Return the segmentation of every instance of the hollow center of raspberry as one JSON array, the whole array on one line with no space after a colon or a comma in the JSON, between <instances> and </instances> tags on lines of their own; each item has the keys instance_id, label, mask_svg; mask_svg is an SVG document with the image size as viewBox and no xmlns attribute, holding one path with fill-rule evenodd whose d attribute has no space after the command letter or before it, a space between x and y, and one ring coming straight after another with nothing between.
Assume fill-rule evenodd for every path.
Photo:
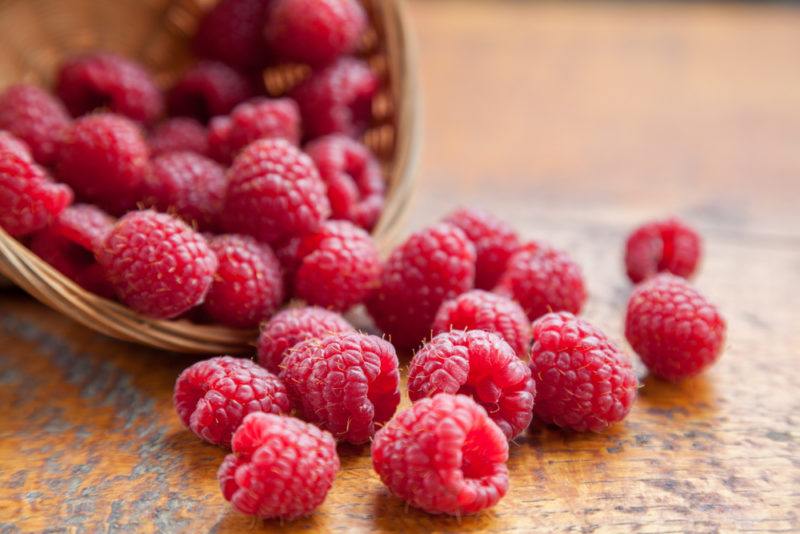
<instances>
[{"instance_id":1,"label":"hollow center of raspberry","mask_svg":"<svg viewBox=\"0 0 800 534\"><path fill-rule=\"evenodd\" d=\"M98 91L87 91L84 96L83 101L83 107L87 110L98 110L109 109L112 103L112 98L106 93Z\"/></svg>"},{"instance_id":2,"label":"hollow center of raspberry","mask_svg":"<svg viewBox=\"0 0 800 534\"><path fill-rule=\"evenodd\" d=\"M466 479L480 479L492 474L494 470L494 465L487 461L487 457L493 454L494 445L483 427L471 429L462 447L462 473Z\"/></svg>"}]
</instances>

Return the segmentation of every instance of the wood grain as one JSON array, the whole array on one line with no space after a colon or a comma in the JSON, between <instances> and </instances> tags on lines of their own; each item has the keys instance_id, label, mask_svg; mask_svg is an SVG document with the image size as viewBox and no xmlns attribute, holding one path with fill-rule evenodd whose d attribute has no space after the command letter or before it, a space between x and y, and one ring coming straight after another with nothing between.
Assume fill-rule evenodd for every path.
<instances>
[{"instance_id":1,"label":"wood grain","mask_svg":"<svg viewBox=\"0 0 800 534\"><path fill-rule=\"evenodd\" d=\"M421 74L426 102L426 147L412 226L428 224L457 203L479 202L513 222L525 236L543 238L570 250L584 267L592 295L585 315L620 340L623 308L630 289L620 265L621 244L630 226L651 215L676 212L691 220L706 237L706 260L696 282L722 309L729 321L729 337L723 359L707 374L674 387L642 375L641 395L628 419L608 432L590 436L540 428L512 444L510 493L495 509L469 519L437 518L408 508L389 495L372 472L367 450L340 447L343 468L324 506L310 518L287 525L257 522L233 512L221 497L213 477L224 451L201 443L179 426L169 399L175 377L191 358L143 349L96 335L11 290L0 297L0 532L233 532L276 531L411 532L536 531L633 532L800 531L800 372L796 310L800 300L800 217L795 211L800 192L800 68L800 9L787 4L586 4L417 0L410 5L420 39Z\"/></svg>"}]
</instances>

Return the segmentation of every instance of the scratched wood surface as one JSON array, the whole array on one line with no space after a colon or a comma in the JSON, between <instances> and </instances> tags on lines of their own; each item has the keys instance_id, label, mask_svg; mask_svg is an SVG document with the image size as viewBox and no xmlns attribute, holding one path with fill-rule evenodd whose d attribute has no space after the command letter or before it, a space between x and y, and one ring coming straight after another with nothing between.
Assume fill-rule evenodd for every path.
<instances>
[{"instance_id":1,"label":"scratched wood surface","mask_svg":"<svg viewBox=\"0 0 800 534\"><path fill-rule=\"evenodd\" d=\"M420 44L420 66L425 98L425 145L418 198L413 206L410 228L427 224L458 203L481 203L512 221L527 236L545 238L571 251L583 265L592 295L585 314L620 340L623 308L630 288L619 265L624 233L643 218L675 211L691 220L706 237L707 255L697 283L723 310L729 321L729 337L723 359L707 374L674 387L644 374L639 398L627 421L600 435L581 435L546 429L532 431L511 444L511 490L496 508L473 518L437 518L409 509L389 495L372 472L366 449L340 448L343 468L324 506L313 517L282 527L289 531L401 532L538 531L635 532L800 531L800 336L796 311L800 302L800 149L800 8L787 4L586 4L417 0L410 5ZM0 292L0 532L244 532L280 530L281 524L257 522L233 512L220 496L213 475L225 452L200 442L179 426L169 399L174 378L192 359L111 341L54 314L16 291Z\"/></svg>"}]
</instances>

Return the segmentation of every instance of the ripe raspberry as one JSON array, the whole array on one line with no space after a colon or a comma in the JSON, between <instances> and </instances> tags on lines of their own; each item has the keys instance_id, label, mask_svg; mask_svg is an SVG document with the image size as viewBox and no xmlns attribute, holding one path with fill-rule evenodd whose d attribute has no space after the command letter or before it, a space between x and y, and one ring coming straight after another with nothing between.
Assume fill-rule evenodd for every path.
<instances>
[{"instance_id":1,"label":"ripe raspberry","mask_svg":"<svg viewBox=\"0 0 800 534\"><path fill-rule=\"evenodd\" d=\"M224 64L211 61L201 61L186 71L183 75L169 91L167 95L167 101L170 114L174 116L186 116L194 118L206 124L212 117L229 113L235 106L251 97L253 93L253 89L249 80L241 74Z\"/></svg>"},{"instance_id":2,"label":"ripe raspberry","mask_svg":"<svg viewBox=\"0 0 800 534\"><path fill-rule=\"evenodd\" d=\"M702 294L683 279L664 272L636 287L628 303L626 319L626 337L634 350L653 374L670 381L677 381L697 374L715 362L720 355L725 338L726 322L715 307Z\"/></svg>"},{"instance_id":3,"label":"ripe raspberry","mask_svg":"<svg viewBox=\"0 0 800 534\"><path fill-rule=\"evenodd\" d=\"M215 228L223 207L227 181L224 168L212 160L192 152L172 152L155 158L151 164L151 173L146 177L144 187L144 196L149 204L160 210L176 214L187 222L195 224L202 229L210 230Z\"/></svg>"},{"instance_id":4,"label":"ripe raspberry","mask_svg":"<svg viewBox=\"0 0 800 534\"><path fill-rule=\"evenodd\" d=\"M371 449L374 469L393 494L413 505L430 513L444 513L457 516L479 512L496 504L508 491L508 443L499 427L491 420L484 409L467 396L442 393L416 402L409 408L401 412L376 434Z\"/></svg>"},{"instance_id":5,"label":"ripe raspberry","mask_svg":"<svg viewBox=\"0 0 800 534\"><path fill-rule=\"evenodd\" d=\"M145 123L151 123L162 114L164 109L163 97L150 74L139 64L129 59L114 54L102 52L79 56L68 60L62 64L57 75L56 92L72 115L76 117L98 110L105 110L127 117L132 120Z\"/></svg>"},{"instance_id":6,"label":"ripe raspberry","mask_svg":"<svg viewBox=\"0 0 800 534\"><path fill-rule=\"evenodd\" d=\"M58 235L81 247L92 254L100 248L116 222L114 218L93 205L79 204L65 208L53 224L53 228Z\"/></svg>"},{"instance_id":7,"label":"ripe raspberry","mask_svg":"<svg viewBox=\"0 0 800 534\"><path fill-rule=\"evenodd\" d=\"M228 182L227 196L222 218L223 227L230 232L246 233L262 241L274 243L299 235L315 231L329 215L330 207L325 194L325 188L312 161L296 147L283 139L262 139L251 144L241 152L228 172Z\"/></svg>"},{"instance_id":8,"label":"ripe raspberry","mask_svg":"<svg viewBox=\"0 0 800 534\"><path fill-rule=\"evenodd\" d=\"M164 121L153 130L148 139L152 157L170 152L189 151L205 156L208 152L208 134L205 127L194 119L178 117Z\"/></svg>"},{"instance_id":9,"label":"ripe raspberry","mask_svg":"<svg viewBox=\"0 0 800 534\"><path fill-rule=\"evenodd\" d=\"M20 158L30 163L34 162L30 149L26 143L10 133L4 130L0 130L0 151L6 151L11 152Z\"/></svg>"},{"instance_id":10,"label":"ripe raspberry","mask_svg":"<svg viewBox=\"0 0 800 534\"><path fill-rule=\"evenodd\" d=\"M82 200L97 204L112 213L119 214L134 208L142 195L143 182L149 171L149 155L147 145L138 126L124 117L111 114L93 114L76 120L66 134L59 152L57 174L60 179L71 186Z\"/></svg>"},{"instance_id":11,"label":"ripe raspberry","mask_svg":"<svg viewBox=\"0 0 800 534\"><path fill-rule=\"evenodd\" d=\"M197 56L223 62L237 69L247 71L264 66L267 58L266 47L263 34L263 29L267 16L267 10L273 0L221 0L202 18L193 41L193 50Z\"/></svg>"},{"instance_id":12,"label":"ripe raspberry","mask_svg":"<svg viewBox=\"0 0 800 534\"><path fill-rule=\"evenodd\" d=\"M342 135L330 135L310 143L305 149L319 170L320 175L327 186L327 193L332 209L332 218L348 220L368 230L374 227L383 209L386 185L386 181L379 163L366 146L357 141Z\"/></svg>"},{"instance_id":13,"label":"ripe raspberry","mask_svg":"<svg viewBox=\"0 0 800 534\"><path fill-rule=\"evenodd\" d=\"M533 323L534 344L532 350L530 367L536 384L537 394L534 413L542 422L573 430L601 432L613 423L622 420L629 412L637 391L637 380L627 356L598 329L587 322L567 312L546 314Z\"/></svg>"},{"instance_id":14,"label":"ripe raspberry","mask_svg":"<svg viewBox=\"0 0 800 534\"><path fill-rule=\"evenodd\" d=\"M42 165L51 165L55 161L58 146L62 136L70 124L70 118L62 104L50 94L35 86L22 84L9 87L0 96L0 128L9 132L27 144L35 160Z\"/></svg>"},{"instance_id":15,"label":"ripe raspberry","mask_svg":"<svg viewBox=\"0 0 800 534\"><path fill-rule=\"evenodd\" d=\"M361 5L355 0L276 0L267 20L265 31L266 40L272 51L286 60L319 65L330 63L338 57L355 51L367 24L367 17Z\"/></svg>"},{"instance_id":16,"label":"ripe raspberry","mask_svg":"<svg viewBox=\"0 0 800 534\"><path fill-rule=\"evenodd\" d=\"M230 447L232 436L246 415L257 412L285 414L292 409L285 386L278 378L250 360L225 356L221 356L198 362L183 371L175 383L173 399L175 408L183 424L200 438L212 444Z\"/></svg>"},{"instance_id":17,"label":"ripe raspberry","mask_svg":"<svg viewBox=\"0 0 800 534\"><path fill-rule=\"evenodd\" d=\"M579 313L587 296L581 269L566 253L539 243L528 243L520 248L509 260L506 271L501 278L497 288L498 293L509 296L521 304L531 322L551 311L567 311L573 313Z\"/></svg>"},{"instance_id":18,"label":"ripe raspberry","mask_svg":"<svg viewBox=\"0 0 800 534\"><path fill-rule=\"evenodd\" d=\"M695 271L702 253L702 244L699 233L676 218L670 219L655 221L642 225L631 234L626 242L625 263L628 276L632 282L637 283L658 273L666 271L688 279Z\"/></svg>"},{"instance_id":19,"label":"ripe raspberry","mask_svg":"<svg viewBox=\"0 0 800 534\"><path fill-rule=\"evenodd\" d=\"M283 301L283 282L278 261L271 249L267 246L247 237L232 235L222 235L210 239L209 246L218 258L219 265L216 272L213 283L204 303L204 309L214 321L234 327L247 328L256 327L260 322L273 314Z\"/></svg>"},{"instance_id":20,"label":"ripe raspberry","mask_svg":"<svg viewBox=\"0 0 800 534\"><path fill-rule=\"evenodd\" d=\"M475 247L477 255L475 288L492 290L497 284L505 270L509 259L519 247L519 239L516 233L508 224L486 211L472 208L463 208L452 213L444 220L463 230Z\"/></svg>"},{"instance_id":21,"label":"ripe raspberry","mask_svg":"<svg viewBox=\"0 0 800 534\"><path fill-rule=\"evenodd\" d=\"M17 237L28 235L49 225L73 200L73 194L69 187L53 182L44 170L35 164L10 151L0 151L0 226L12 236Z\"/></svg>"},{"instance_id":22,"label":"ripe raspberry","mask_svg":"<svg viewBox=\"0 0 800 534\"><path fill-rule=\"evenodd\" d=\"M97 253L98 259L121 300L136 311L158 318L173 318L202 303L211 285L218 263L216 258L203 237L181 221L168 215L148 210L129 213L118 221Z\"/></svg>"},{"instance_id":23,"label":"ripe raspberry","mask_svg":"<svg viewBox=\"0 0 800 534\"><path fill-rule=\"evenodd\" d=\"M242 103L235 107L230 116L217 117L211 121L209 128L209 144L210 154L218 161L227 164L246 146L252 142L262 138L278 138L287 140L295 145L299 143L301 135L299 110L295 102L287 98L278 99L256 98Z\"/></svg>"},{"instance_id":24,"label":"ripe raspberry","mask_svg":"<svg viewBox=\"0 0 800 534\"><path fill-rule=\"evenodd\" d=\"M394 347L382 338L356 333L341 333L319 338L308 339L292 348L283 360L281 376L298 411L303 418L329 431L338 439L356 444L364 443L372 437L377 429L393 416L400 400L398 362Z\"/></svg>"},{"instance_id":25,"label":"ripe raspberry","mask_svg":"<svg viewBox=\"0 0 800 534\"><path fill-rule=\"evenodd\" d=\"M531 325L523 309L514 301L509 298L482 290L474 290L462 294L455 298L444 302L438 311L433 324L433 333L437 334L454 330L481 330L498 334L510 345L517 355L521 358L527 355L530 348L532 337Z\"/></svg>"},{"instance_id":26,"label":"ripe raspberry","mask_svg":"<svg viewBox=\"0 0 800 534\"><path fill-rule=\"evenodd\" d=\"M443 302L471 289L474 281L475 257L474 247L461 230L450 224L440 223L409 236L406 242L392 252L384 267L379 288L367 302L368 310L379 328L392 337L392 342L403 349L412 347L431 334L431 327L437 311Z\"/></svg>"},{"instance_id":27,"label":"ripe raspberry","mask_svg":"<svg viewBox=\"0 0 800 534\"><path fill-rule=\"evenodd\" d=\"M288 308L276 314L264 325L257 342L259 364L274 373L279 373L282 366L282 362L288 351L300 343L309 339L323 337L339 333L356 333L355 329L339 314L317 307Z\"/></svg>"},{"instance_id":28,"label":"ripe raspberry","mask_svg":"<svg viewBox=\"0 0 800 534\"><path fill-rule=\"evenodd\" d=\"M365 62L353 58L345 57L325 68L316 72L292 91L290 96L295 99L300 108L305 136L310 139L329 134L340 133L354 137L359 137L369 125L372 114L372 100L379 90L380 80Z\"/></svg>"},{"instance_id":29,"label":"ripe raspberry","mask_svg":"<svg viewBox=\"0 0 800 534\"><path fill-rule=\"evenodd\" d=\"M260 413L255 413L247 416L234 435L232 443L233 452L225 458L217 473L223 495L240 512L266 519L291 520L309 514L321 505L332 485L340 464L336 449L336 442L329 433L291 417Z\"/></svg>"}]
</instances>

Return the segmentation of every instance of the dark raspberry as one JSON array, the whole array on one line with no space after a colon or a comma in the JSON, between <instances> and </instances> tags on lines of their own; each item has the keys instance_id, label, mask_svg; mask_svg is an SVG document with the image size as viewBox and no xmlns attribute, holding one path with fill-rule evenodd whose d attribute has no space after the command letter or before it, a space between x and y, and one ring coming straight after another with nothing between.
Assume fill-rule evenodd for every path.
<instances>
[{"instance_id":1,"label":"dark raspberry","mask_svg":"<svg viewBox=\"0 0 800 534\"><path fill-rule=\"evenodd\" d=\"M132 120L145 123L151 123L162 114L164 109L163 97L150 74L139 64L129 59L114 54L102 52L84 55L67 60L59 69L56 82L56 92L72 115L76 117L98 110L108 111L125 116Z\"/></svg>"},{"instance_id":2,"label":"dark raspberry","mask_svg":"<svg viewBox=\"0 0 800 534\"><path fill-rule=\"evenodd\" d=\"M119 220L107 237L97 256L119 298L134 310L156 318L175 318L202 302L211 285L218 263L204 238L181 221L168 215L148 210L130 213Z\"/></svg>"},{"instance_id":3,"label":"dark raspberry","mask_svg":"<svg viewBox=\"0 0 800 534\"><path fill-rule=\"evenodd\" d=\"M214 321L234 327L247 328L255 327L275 312L283 301L283 282L279 263L271 249L267 246L247 237L232 235L224 235L211 238L209 242L210 247L217 257L219 265L216 272L213 283L204 303L204 309Z\"/></svg>"},{"instance_id":4,"label":"dark raspberry","mask_svg":"<svg viewBox=\"0 0 800 534\"><path fill-rule=\"evenodd\" d=\"M193 40L193 50L198 56L223 62L237 69L248 71L265 65L267 57L263 30L267 15L267 10L273 0L221 0L202 18Z\"/></svg>"},{"instance_id":5,"label":"dark raspberry","mask_svg":"<svg viewBox=\"0 0 800 534\"><path fill-rule=\"evenodd\" d=\"M327 67L314 73L292 91L291 95L299 105L306 138L311 139L329 134L339 133L358 138L368 127L372 116L372 100L379 90L380 82L377 76L366 63L360 60L346 57Z\"/></svg>"},{"instance_id":6,"label":"dark raspberry","mask_svg":"<svg viewBox=\"0 0 800 534\"><path fill-rule=\"evenodd\" d=\"M221 356L198 362L184 370L175 383L173 399L175 408L183 424L199 437L212 444L230 447L232 436L246 415L258 412L278 414L286 414L292 409L285 386L278 378L250 360L225 356Z\"/></svg>"},{"instance_id":7,"label":"dark raspberry","mask_svg":"<svg viewBox=\"0 0 800 534\"><path fill-rule=\"evenodd\" d=\"M357 141L342 135L330 135L310 143L305 149L319 170L320 175L327 186L327 193L332 209L332 218L337 219L348 220L368 230L374 227L383 209L385 197L386 181L379 163L366 146Z\"/></svg>"},{"instance_id":8,"label":"dark raspberry","mask_svg":"<svg viewBox=\"0 0 800 534\"><path fill-rule=\"evenodd\" d=\"M212 117L229 113L235 106L253 96L253 89L249 80L241 74L224 64L210 61L201 61L185 72L168 93L167 100L170 114L174 116L189 116L206 124Z\"/></svg>"},{"instance_id":9,"label":"dark raspberry","mask_svg":"<svg viewBox=\"0 0 800 534\"><path fill-rule=\"evenodd\" d=\"M508 343L520 358L525 357L529 351L532 338L531 325L523 309L514 301L504 296L481 290L472 290L442 304L435 318L433 325L433 333L437 334L454 330L481 330L498 334Z\"/></svg>"},{"instance_id":10,"label":"dark raspberry","mask_svg":"<svg viewBox=\"0 0 800 534\"><path fill-rule=\"evenodd\" d=\"M714 305L682 278L666 273L658 275L636 287L628 303L626 319L626 338L652 374L667 380L676 381L698 374L716 361L720 356L725 339L726 323Z\"/></svg>"},{"instance_id":11,"label":"dark raspberry","mask_svg":"<svg viewBox=\"0 0 800 534\"><path fill-rule=\"evenodd\" d=\"M76 120L65 136L59 152L57 171L58 178L73 187L81 199L98 205L114 214L119 214L134 208L141 197L143 184L149 170L149 149L138 126L126 118L111 114L93 114Z\"/></svg>"},{"instance_id":12,"label":"dark raspberry","mask_svg":"<svg viewBox=\"0 0 800 534\"><path fill-rule=\"evenodd\" d=\"M100 248L116 222L114 218L92 205L79 204L66 208L59 216L53 225L54 231L61 236L92 254Z\"/></svg>"},{"instance_id":13,"label":"dark raspberry","mask_svg":"<svg viewBox=\"0 0 800 534\"><path fill-rule=\"evenodd\" d=\"M414 506L431 513L444 513L457 516L474 513L495 505L508 491L508 443L502 431L489 417L484 409L467 396L442 393L416 402L409 408L401 412L376 434L371 449L374 469L392 493Z\"/></svg>"},{"instance_id":14,"label":"dark raspberry","mask_svg":"<svg viewBox=\"0 0 800 534\"><path fill-rule=\"evenodd\" d=\"M702 253L702 244L699 233L676 218L671 218L645 224L636 229L627 239L625 253L625 263L628 276L632 282L636 283L653 276L657 273L665 271L688 279L695 272Z\"/></svg>"},{"instance_id":15,"label":"dark raspberry","mask_svg":"<svg viewBox=\"0 0 800 534\"><path fill-rule=\"evenodd\" d=\"M326 64L345 54L354 52L367 25L367 18L363 8L356 0L276 0L274 6L270 11L265 30L266 39L272 51L282 58L291 61L314 64Z\"/></svg>"},{"instance_id":16,"label":"dark raspberry","mask_svg":"<svg viewBox=\"0 0 800 534\"><path fill-rule=\"evenodd\" d=\"M628 413L635 398L638 385L631 363L625 354L598 329L589 323L567 312L545 314L533 324L534 345L532 349L530 365L537 391L534 413L542 422L577 431L604 431L610 424L623 420Z\"/></svg>"},{"instance_id":17,"label":"dark raspberry","mask_svg":"<svg viewBox=\"0 0 800 534\"><path fill-rule=\"evenodd\" d=\"M311 513L323 502L341 465L336 450L336 443L331 434L295 418L262 413L254 413L245 417L243 422L234 435L232 442L233 453L225 458L217 473L223 495L240 512L266 519L292 520Z\"/></svg>"},{"instance_id":18,"label":"dark raspberry","mask_svg":"<svg viewBox=\"0 0 800 534\"><path fill-rule=\"evenodd\" d=\"M475 255L474 247L461 230L450 224L441 223L411 235L406 242L392 252L384 267L379 287L367 303L369 311L379 328L392 337L392 342L400 347L411 348L431 334L432 323L439 308L443 302L471 289L474 283Z\"/></svg>"},{"instance_id":19,"label":"dark raspberry","mask_svg":"<svg viewBox=\"0 0 800 534\"><path fill-rule=\"evenodd\" d=\"M275 374L280 372L282 362L288 351L301 342L314 338L319 338L338 333L355 333L355 329L339 314L317 307L305 307L301 308L290 308L282 311L273 316L264 326L258 339L258 363Z\"/></svg>"},{"instance_id":20,"label":"dark raspberry","mask_svg":"<svg viewBox=\"0 0 800 534\"><path fill-rule=\"evenodd\" d=\"M308 339L292 348L283 360L281 376L298 411L303 418L329 431L338 439L356 444L364 443L372 437L377 429L393 416L400 400L398 361L393 345L380 338L358 333L341 333L319 338Z\"/></svg>"},{"instance_id":21,"label":"dark raspberry","mask_svg":"<svg viewBox=\"0 0 800 534\"><path fill-rule=\"evenodd\" d=\"M317 230L330 213L330 207L325 192L325 187L312 161L291 143L281 139L262 139L251 144L241 152L228 172L228 190L222 219L224 228L230 232L246 233L264 242L274 243Z\"/></svg>"},{"instance_id":22,"label":"dark raspberry","mask_svg":"<svg viewBox=\"0 0 800 534\"><path fill-rule=\"evenodd\" d=\"M29 85L15 85L6 89L0 96L0 128L9 132L27 144L37 162L48 166L54 163L61 138L69 126L70 118L66 110L58 100L40 88Z\"/></svg>"},{"instance_id":23,"label":"dark raspberry","mask_svg":"<svg viewBox=\"0 0 800 534\"><path fill-rule=\"evenodd\" d=\"M0 151L5 151L14 153L15 155L24 160L31 163L34 161L29 146L23 141L7 131L0 130Z\"/></svg>"},{"instance_id":24,"label":"dark raspberry","mask_svg":"<svg viewBox=\"0 0 800 534\"><path fill-rule=\"evenodd\" d=\"M152 156L158 156L169 152L188 151L203 155L208 154L208 134L205 127L194 119L182 117L168 119L156 127L150 135L148 140Z\"/></svg>"}]
</instances>

